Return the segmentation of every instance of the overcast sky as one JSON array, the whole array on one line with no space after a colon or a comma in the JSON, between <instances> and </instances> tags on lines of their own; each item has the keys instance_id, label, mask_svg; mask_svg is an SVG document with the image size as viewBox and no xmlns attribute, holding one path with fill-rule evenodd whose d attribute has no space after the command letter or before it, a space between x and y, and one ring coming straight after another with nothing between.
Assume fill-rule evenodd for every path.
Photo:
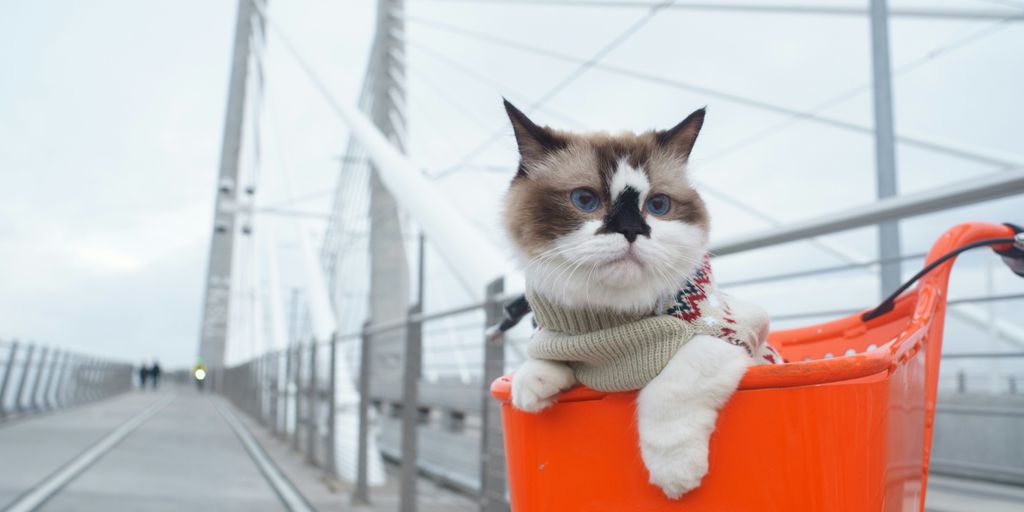
<instances>
[{"instance_id":1,"label":"overcast sky","mask_svg":"<svg viewBox=\"0 0 1024 512\"><path fill-rule=\"evenodd\" d=\"M235 0L182 0L178 2L10 0L0 6L0 339L21 338L135 361L156 357L171 365L191 364L195 356L236 8ZM759 135L787 117L723 98L598 69L587 70L540 109L528 107L576 69L576 64L454 34L440 23L587 59L646 13L643 9L497 5L411 0L407 8L409 154L432 173L451 168L484 141L493 140L463 168L439 181L452 201L498 242L497 207L515 161L514 144L500 105L501 94L522 106L540 123L571 129L643 129L672 126L695 108L708 105L708 119L693 157L697 179L785 222L870 202L874 196L872 140L869 136L805 121ZM614 66L788 108L808 109L870 81L869 27L865 18L663 11L601 61ZM892 53L897 130L1024 160L1020 119L1024 119L1024 22L892 20ZM347 132L272 33L267 46L260 199L268 204L301 194L313 197L292 207L327 213ZM362 77L375 17L373 0L333 1L271 1L270 14L340 101L355 103ZM996 167L900 145L898 156L901 192L917 191L998 171ZM922 251L947 225L970 218L1024 222L1024 200L1019 196L904 223L905 252ZM722 261L726 278L763 274L766 260L776 271L837 262L818 251L789 247ZM710 195L716 239L764 228L767 224ZM831 284L849 288L811 301L818 308L863 306L877 295L872 279L836 279ZM822 113L870 127L871 96L864 92ZM860 230L833 238L870 256L875 251L873 230ZM749 292L783 313L807 308L808 300L784 303L769 289ZM996 2L898 2L894 5L1002 9ZM964 284L964 295L982 291L979 278ZM1018 283L999 281L1009 291L1021 291ZM821 283L808 283L800 292L811 294ZM283 190L286 169L291 190Z\"/></svg>"}]
</instances>

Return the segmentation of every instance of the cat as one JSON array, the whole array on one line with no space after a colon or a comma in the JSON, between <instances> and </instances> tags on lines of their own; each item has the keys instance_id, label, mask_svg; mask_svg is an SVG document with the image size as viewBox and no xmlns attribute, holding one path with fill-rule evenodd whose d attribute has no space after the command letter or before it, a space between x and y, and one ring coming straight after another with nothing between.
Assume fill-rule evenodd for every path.
<instances>
[{"instance_id":1,"label":"cat","mask_svg":"<svg viewBox=\"0 0 1024 512\"><path fill-rule=\"evenodd\" d=\"M641 455L651 482L673 500L698 486L708 470L708 444L719 410L735 391L749 364L780 361L767 342L767 316L759 309L716 291L706 253L710 222L706 204L687 179L686 164L704 121L705 109L695 111L670 130L639 133L573 133L539 126L505 99L521 159L506 196L503 215L506 235L524 263L528 298L538 327L529 345L529 359L513 374L512 403L516 408L535 413L553 404L559 393L579 383L609 391L638 389L637 420Z\"/></svg>"}]
</instances>

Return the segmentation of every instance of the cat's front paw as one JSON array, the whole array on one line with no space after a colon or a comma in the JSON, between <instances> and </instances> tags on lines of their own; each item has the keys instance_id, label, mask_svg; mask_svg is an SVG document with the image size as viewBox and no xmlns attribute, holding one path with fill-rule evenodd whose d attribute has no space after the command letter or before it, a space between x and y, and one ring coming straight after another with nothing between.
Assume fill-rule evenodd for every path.
<instances>
[{"instance_id":1,"label":"cat's front paw","mask_svg":"<svg viewBox=\"0 0 1024 512\"><path fill-rule=\"evenodd\" d=\"M558 393L575 385L575 379L572 369L565 364L542 360L528 360L519 370L514 373L512 381L512 403L514 407L527 412L537 412L546 408L554 403Z\"/></svg>"},{"instance_id":2,"label":"cat's front paw","mask_svg":"<svg viewBox=\"0 0 1024 512\"><path fill-rule=\"evenodd\" d=\"M642 457L649 472L649 481L660 488L669 499L677 499L688 492L698 487L708 471L708 450L707 439L698 435L682 441L672 448L667 450L662 447L642 447Z\"/></svg>"}]
</instances>

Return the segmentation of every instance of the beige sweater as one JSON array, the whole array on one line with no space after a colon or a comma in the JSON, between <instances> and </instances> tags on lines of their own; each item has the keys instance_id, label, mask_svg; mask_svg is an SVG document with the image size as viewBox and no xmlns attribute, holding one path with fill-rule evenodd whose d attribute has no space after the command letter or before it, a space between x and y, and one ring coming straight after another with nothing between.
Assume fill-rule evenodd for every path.
<instances>
[{"instance_id":1,"label":"beige sweater","mask_svg":"<svg viewBox=\"0 0 1024 512\"><path fill-rule=\"evenodd\" d=\"M565 362L572 367L579 382L594 389L605 391L623 391L640 389L657 376L682 345L698 334L706 334L743 347L752 356L758 353L768 331L768 316L757 307L738 301L717 290L712 279L709 262L706 257L704 264L687 285L668 301L668 306L658 314L654 312L628 314L611 310L572 309L561 306L531 291L526 294L539 329L530 341L527 352L531 358Z\"/></svg>"}]
</instances>

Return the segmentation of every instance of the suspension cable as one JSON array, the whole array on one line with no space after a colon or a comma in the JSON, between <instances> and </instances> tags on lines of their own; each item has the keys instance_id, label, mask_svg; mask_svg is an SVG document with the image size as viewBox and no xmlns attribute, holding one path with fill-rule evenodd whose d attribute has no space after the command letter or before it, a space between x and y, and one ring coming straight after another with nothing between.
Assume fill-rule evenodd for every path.
<instances>
[{"instance_id":1,"label":"suspension cable","mask_svg":"<svg viewBox=\"0 0 1024 512\"><path fill-rule=\"evenodd\" d=\"M872 134L874 128L860 124L776 104L714 89L643 71L605 63L592 63L593 68L638 80L720 99L741 105L865 134ZM449 33L553 59L580 64L587 63L586 59L473 30L431 19L407 14L406 21ZM896 140L903 144L1003 168L1024 166L1024 157L955 146L946 141L940 143L904 133L896 135ZM437 174L441 175L454 171L454 167Z\"/></svg>"},{"instance_id":2,"label":"suspension cable","mask_svg":"<svg viewBox=\"0 0 1024 512\"><path fill-rule=\"evenodd\" d=\"M561 80L527 107L526 111L534 111L552 99L589 70L598 65L600 61L643 28L664 8L674 4L676 0L666 0L651 6L647 13L633 23L603 46L588 59L582 62ZM469 162L505 135L507 129L503 126L496 130L488 137L458 160L453 167L458 168ZM441 177L448 172L437 173L436 177Z\"/></svg>"}]
</instances>

